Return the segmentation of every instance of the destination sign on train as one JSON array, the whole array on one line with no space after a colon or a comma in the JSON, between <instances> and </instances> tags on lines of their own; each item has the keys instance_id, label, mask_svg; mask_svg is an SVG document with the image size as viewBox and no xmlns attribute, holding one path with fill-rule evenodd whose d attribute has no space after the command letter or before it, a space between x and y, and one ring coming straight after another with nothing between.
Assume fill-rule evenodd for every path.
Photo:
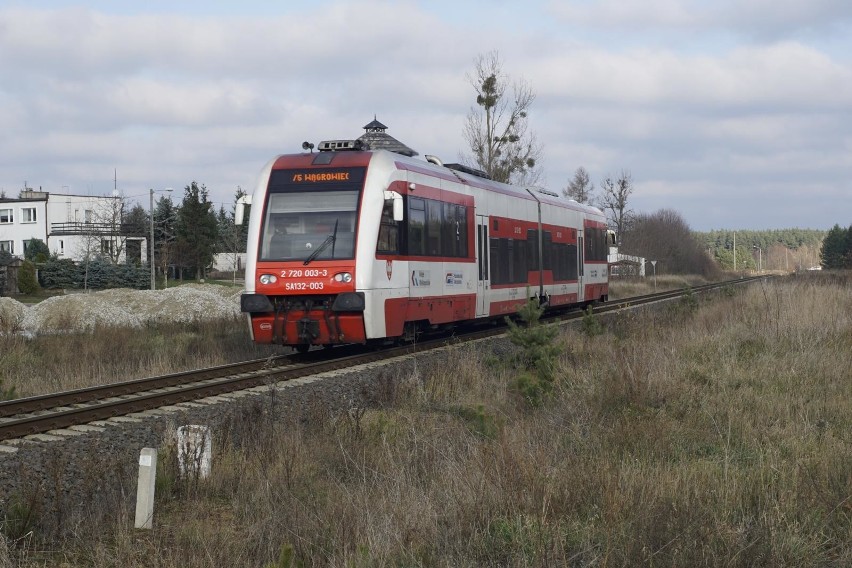
<instances>
[{"instance_id":1,"label":"destination sign on train","mask_svg":"<svg viewBox=\"0 0 852 568\"><path fill-rule=\"evenodd\" d=\"M291 181L294 183L312 183L350 181L350 171L340 171L338 172L314 172L294 173Z\"/></svg>"},{"instance_id":2,"label":"destination sign on train","mask_svg":"<svg viewBox=\"0 0 852 568\"><path fill-rule=\"evenodd\" d=\"M363 181L364 175L364 168L338 168L336 169L317 169L273 171L271 177L271 186L294 186L338 184L359 183Z\"/></svg>"}]
</instances>

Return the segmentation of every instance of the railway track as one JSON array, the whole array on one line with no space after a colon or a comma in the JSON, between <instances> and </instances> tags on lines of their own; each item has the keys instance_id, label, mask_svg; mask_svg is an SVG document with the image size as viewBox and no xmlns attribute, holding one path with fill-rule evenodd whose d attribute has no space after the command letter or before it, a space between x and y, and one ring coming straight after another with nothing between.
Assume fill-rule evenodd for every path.
<instances>
[{"instance_id":1,"label":"railway track","mask_svg":"<svg viewBox=\"0 0 852 568\"><path fill-rule=\"evenodd\" d=\"M262 387L276 383L443 347L447 344L447 336L402 346L379 350L370 350L357 347L332 349L330 358L326 351L317 351L302 355L287 355L82 389L0 402L0 441L63 429L93 422L255 387ZM612 301L593 308L597 315L681 297L688 292L682 289ZM480 328L453 336L457 342L491 337L505 333L505 325ZM732 285L748 283L766 277L753 277L695 287L690 290L697 293ZM574 310L549 316L544 322L551 323L583 318L582 310Z\"/></svg>"}]
</instances>

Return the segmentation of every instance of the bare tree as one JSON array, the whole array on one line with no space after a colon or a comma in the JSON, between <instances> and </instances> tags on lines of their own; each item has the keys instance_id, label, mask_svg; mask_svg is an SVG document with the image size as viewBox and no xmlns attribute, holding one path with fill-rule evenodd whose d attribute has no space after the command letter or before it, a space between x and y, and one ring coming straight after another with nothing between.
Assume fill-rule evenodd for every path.
<instances>
[{"instance_id":1,"label":"bare tree","mask_svg":"<svg viewBox=\"0 0 852 568\"><path fill-rule=\"evenodd\" d=\"M484 171L493 180L508 183L520 181L533 184L538 176L535 167L542 151L533 133L528 131L528 112L536 97L530 86L522 80L514 83L507 93L509 79L503 71L498 51L492 51L476 58L474 72L467 77L477 93L476 106L470 108L463 134L473 155L462 159Z\"/></svg>"},{"instance_id":2,"label":"bare tree","mask_svg":"<svg viewBox=\"0 0 852 568\"><path fill-rule=\"evenodd\" d=\"M634 189L631 173L622 169L620 176L615 179L609 175L601 181L601 187L602 193L598 202L599 206L606 214L611 228L616 231L619 248L622 244L622 235L629 228L633 215L633 210L628 207L628 200Z\"/></svg>"},{"instance_id":3,"label":"bare tree","mask_svg":"<svg viewBox=\"0 0 852 568\"><path fill-rule=\"evenodd\" d=\"M235 218L236 204L246 193L239 185L235 194L234 204L229 213L225 211L224 206L220 207L217 217L218 225L218 240L217 247L220 252L227 254L231 267L234 284L236 282L237 272L242 270L241 261L246 249L247 233L245 225L236 225Z\"/></svg>"},{"instance_id":4,"label":"bare tree","mask_svg":"<svg viewBox=\"0 0 852 568\"><path fill-rule=\"evenodd\" d=\"M100 257L112 264L118 264L125 251L128 235L125 230L124 223L128 199L122 195L115 195L108 199L99 199L95 202L91 217L87 219L84 225L83 237L84 241L80 250L82 256L88 261L94 256Z\"/></svg>"},{"instance_id":5,"label":"bare tree","mask_svg":"<svg viewBox=\"0 0 852 568\"><path fill-rule=\"evenodd\" d=\"M590 177L588 171L580 165L575 172L574 176L567 186L563 191L564 195L582 204L591 203L593 199L594 183L590 181Z\"/></svg>"},{"instance_id":6,"label":"bare tree","mask_svg":"<svg viewBox=\"0 0 852 568\"><path fill-rule=\"evenodd\" d=\"M651 214L637 214L632 220L624 235L625 245L621 252L659 261L657 272L663 270L667 273L678 274L700 274L706 277L718 276L719 267L701 243L692 232L680 213L670 209L663 209Z\"/></svg>"}]
</instances>

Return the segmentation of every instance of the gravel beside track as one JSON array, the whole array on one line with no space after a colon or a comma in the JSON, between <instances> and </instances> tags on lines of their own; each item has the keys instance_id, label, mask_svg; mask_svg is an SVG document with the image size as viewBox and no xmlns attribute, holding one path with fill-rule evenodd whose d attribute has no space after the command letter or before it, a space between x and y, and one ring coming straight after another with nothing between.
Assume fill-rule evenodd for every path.
<instances>
[{"instance_id":1,"label":"gravel beside track","mask_svg":"<svg viewBox=\"0 0 852 568\"><path fill-rule=\"evenodd\" d=\"M151 323L185 323L205 319L219 319L240 316L239 304L241 291L235 288L209 284L190 284L169 289L153 291L149 290L113 289L90 293L76 293L51 297L31 307L8 297L0 297L0 332L18 331L29 334L89 331L97 327L121 327L138 328Z\"/></svg>"}]
</instances>

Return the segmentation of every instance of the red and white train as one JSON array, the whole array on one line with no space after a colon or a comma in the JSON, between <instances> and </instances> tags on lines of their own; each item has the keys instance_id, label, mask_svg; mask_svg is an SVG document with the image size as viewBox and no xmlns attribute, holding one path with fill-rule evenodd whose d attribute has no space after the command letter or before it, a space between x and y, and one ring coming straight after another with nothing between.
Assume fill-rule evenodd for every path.
<instances>
[{"instance_id":1,"label":"red and white train","mask_svg":"<svg viewBox=\"0 0 852 568\"><path fill-rule=\"evenodd\" d=\"M426 161L383 150L364 149L359 141L332 141L319 144L319 151L277 156L264 167L254 194L244 201L251 204L246 267L246 290L241 299L241 309L248 317L253 341L286 345L304 351L314 345L348 344L413 338L418 332L511 314L532 295L549 309L608 299L608 243L610 235L602 212L545 190L497 183L463 166L442 163L429 155ZM239 224L243 211L241 203L236 213Z\"/></svg>"}]
</instances>

